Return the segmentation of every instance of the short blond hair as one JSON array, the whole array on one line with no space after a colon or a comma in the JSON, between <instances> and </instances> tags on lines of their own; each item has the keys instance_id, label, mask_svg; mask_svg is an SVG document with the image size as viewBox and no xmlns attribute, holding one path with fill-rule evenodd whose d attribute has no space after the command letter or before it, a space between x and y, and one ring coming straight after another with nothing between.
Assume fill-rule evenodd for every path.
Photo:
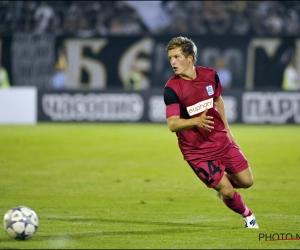
<instances>
[{"instance_id":1,"label":"short blond hair","mask_svg":"<svg viewBox=\"0 0 300 250\"><path fill-rule=\"evenodd\" d=\"M177 48L181 48L181 50L184 56L187 57L191 55L192 57L193 55L193 61L194 65L196 64L197 60L197 48L193 40L186 37L179 36L179 37L172 38L170 42L168 44L166 48L167 53L168 52L173 49Z\"/></svg>"}]
</instances>

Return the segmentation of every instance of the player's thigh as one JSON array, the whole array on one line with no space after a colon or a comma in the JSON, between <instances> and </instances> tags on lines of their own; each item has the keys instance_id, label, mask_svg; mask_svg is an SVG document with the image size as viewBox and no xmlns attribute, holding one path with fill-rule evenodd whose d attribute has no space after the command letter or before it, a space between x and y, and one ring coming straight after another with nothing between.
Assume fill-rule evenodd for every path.
<instances>
[{"instance_id":1,"label":"player's thigh","mask_svg":"<svg viewBox=\"0 0 300 250\"><path fill-rule=\"evenodd\" d=\"M248 167L248 168L236 174L230 174L230 175L234 181L238 183L238 184L244 188L248 188L252 186L254 182L252 173L250 167Z\"/></svg>"},{"instance_id":2,"label":"player's thigh","mask_svg":"<svg viewBox=\"0 0 300 250\"><path fill-rule=\"evenodd\" d=\"M224 154L221 158L222 161L226 167L226 172L229 174L236 174L241 172L249 167L248 162L246 158L242 152L235 144L231 144L229 148L227 150L226 154Z\"/></svg>"},{"instance_id":3,"label":"player's thigh","mask_svg":"<svg viewBox=\"0 0 300 250\"><path fill-rule=\"evenodd\" d=\"M234 144L232 144L226 153L221 159L225 166L225 171L232 176L233 179L244 186L248 186L253 184L253 180L251 170L249 166L248 162L246 158L240 149Z\"/></svg>"},{"instance_id":4,"label":"player's thigh","mask_svg":"<svg viewBox=\"0 0 300 250\"><path fill-rule=\"evenodd\" d=\"M224 175L221 180L214 188L216 190L226 199L231 198L234 196L234 189L232 185L226 176Z\"/></svg>"},{"instance_id":5,"label":"player's thigh","mask_svg":"<svg viewBox=\"0 0 300 250\"><path fill-rule=\"evenodd\" d=\"M216 186L221 180L224 174L225 168L225 166L219 158L218 160L210 161L193 160L188 162L190 166L193 170L195 173L206 186L210 188Z\"/></svg>"}]
</instances>

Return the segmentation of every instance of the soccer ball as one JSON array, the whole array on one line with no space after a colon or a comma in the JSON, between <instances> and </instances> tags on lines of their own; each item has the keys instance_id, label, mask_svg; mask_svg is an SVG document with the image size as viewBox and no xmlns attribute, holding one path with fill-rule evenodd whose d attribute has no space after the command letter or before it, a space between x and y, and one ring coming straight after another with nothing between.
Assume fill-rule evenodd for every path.
<instances>
[{"instance_id":1,"label":"soccer ball","mask_svg":"<svg viewBox=\"0 0 300 250\"><path fill-rule=\"evenodd\" d=\"M3 222L6 233L12 238L16 239L25 240L33 236L36 232L38 228L38 218L35 212L31 209L27 207L23 206L19 206L11 209L7 211L7 212L4 216Z\"/></svg>"}]
</instances>

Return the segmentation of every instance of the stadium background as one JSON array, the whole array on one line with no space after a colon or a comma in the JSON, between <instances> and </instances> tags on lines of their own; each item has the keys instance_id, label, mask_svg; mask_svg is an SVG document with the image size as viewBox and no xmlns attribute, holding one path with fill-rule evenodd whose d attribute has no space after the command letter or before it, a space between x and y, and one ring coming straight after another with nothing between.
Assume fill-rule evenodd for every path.
<instances>
[{"instance_id":1,"label":"stadium background","mask_svg":"<svg viewBox=\"0 0 300 250\"><path fill-rule=\"evenodd\" d=\"M0 50L1 62L8 72L12 88L34 89L35 107L33 123L41 121L71 122L165 122L163 96L163 87L167 79L173 74L164 48L172 37L181 35L191 37L198 46L198 65L215 67L218 58L223 57L233 76L232 87L223 92L229 123L272 123L277 124L300 123L300 91L283 92L281 88L283 72L291 57L295 56L300 71L300 6L299 1L117 1L0 1ZM50 83L58 64L64 71L68 80L63 89L54 89ZM137 70L142 83L140 89L126 89L126 84L133 68Z\"/></svg>"},{"instance_id":2,"label":"stadium background","mask_svg":"<svg viewBox=\"0 0 300 250\"><path fill-rule=\"evenodd\" d=\"M299 249L300 200L296 198L300 173L299 140L299 91L281 91L282 72L291 55L299 55L299 1L146 1L97 1L46 1L47 6L42 7L42 1L0 1L0 60L8 71L12 87L8 89L0 89L0 123L10 123L0 128L0 191L0 215L15 206L24 205L35 210L40 220L38 232L32 239L24 242L10 239L4 230L0 230L0 249L10 249L208 249ZM229 125L251 165L256 184L249 190L240 190L248 206L254 211L260 227L258 231L243 229L243 220L239 215L223 207L214 192L201 183L182 158L174 135L165 123L162 95L164 82L172 72L167 60L165 47L170 38L179 35L191 36L197 42L199 50L198 64L213 65L220 55L224 57L234 76L233 88L223 91L229 123L244 123ZM146 90L126 90L124 83L132 62L141 69ZM63 67L71 81L61 90L53 89L49 82L57 66ZM147 13L140 17L137 11L125 3L142 3ZM10 124L27 122L24 126Z\"/></svg>"}]
</instances>

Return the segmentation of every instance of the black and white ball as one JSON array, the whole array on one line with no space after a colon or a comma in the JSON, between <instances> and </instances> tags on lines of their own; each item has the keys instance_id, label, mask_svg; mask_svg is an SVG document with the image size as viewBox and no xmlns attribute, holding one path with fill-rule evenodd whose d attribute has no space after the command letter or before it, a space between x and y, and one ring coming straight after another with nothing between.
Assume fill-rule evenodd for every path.
<instances>
[{"instance_id":1,"label":"black and white ball","mask_svg":"<svg viewBox=\"0 0 300 250\"><path fill-rule=\"evenodd\" d=\"M11 209L7 211L7 212L4 216L3 222L6 233L12 238L23 240L25 240L33 236L36 232L38 228L38 223L39 223L37 215L32 209L25 206L19 206Z\"/></svg>"}]
</instances>

